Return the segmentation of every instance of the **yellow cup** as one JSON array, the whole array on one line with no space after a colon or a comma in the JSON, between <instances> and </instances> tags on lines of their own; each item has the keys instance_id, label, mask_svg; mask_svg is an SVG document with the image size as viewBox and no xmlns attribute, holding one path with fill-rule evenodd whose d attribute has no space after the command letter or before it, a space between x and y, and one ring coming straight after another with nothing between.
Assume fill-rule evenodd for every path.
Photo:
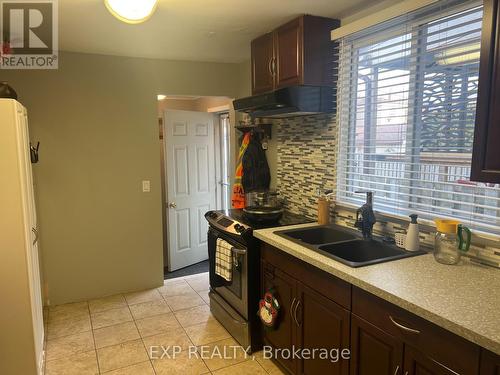
<instances>
[{"instance_id":1,"label":"yellow cup","mask_svg":"<svg viewBox=\"0 0 500 375\"><path fill-rule=\"evenodd\" d=\"M446 219L435 219L436 228L438 232L449 234L457 234L458 229L458 225L462 223L461 222L456 220Z\"/></svg>"}]
</instances>

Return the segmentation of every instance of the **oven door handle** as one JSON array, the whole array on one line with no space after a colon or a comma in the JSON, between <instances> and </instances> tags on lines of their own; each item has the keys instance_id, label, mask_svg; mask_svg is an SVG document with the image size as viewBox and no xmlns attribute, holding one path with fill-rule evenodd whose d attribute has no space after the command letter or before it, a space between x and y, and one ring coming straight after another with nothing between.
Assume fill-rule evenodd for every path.
<instances>
[{"instance_id":1,"label":"oven door handle","mask_svg":"<svg viewBox=\"0 0 500 375\"><path fill-rule=\"evenodd\" d=\"M234 254L239 255L246 255L247 251L248 250L243 249L235 248L237 247L232 247L231 250Z\"/></svg>"}]
</instances>

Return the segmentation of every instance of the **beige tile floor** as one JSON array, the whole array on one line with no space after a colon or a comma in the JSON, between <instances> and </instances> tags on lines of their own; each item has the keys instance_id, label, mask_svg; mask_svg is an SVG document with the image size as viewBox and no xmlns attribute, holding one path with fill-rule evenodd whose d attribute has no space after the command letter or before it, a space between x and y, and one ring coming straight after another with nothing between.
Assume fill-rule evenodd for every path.
<instances>
[{"instance_id":1,"label":"beige tile floor","mask_svg":"<svg viewBox=\"0 0 500 375\"><path fill-rule=\"evenodd\" d=\"M46 329L46 375L93 375L97 374L120 375L153 375L174 374L191 375L212 374L221 375L240 374L263 375L270 374L277 375L282 374L278 367L269 360L264 359L261 353L246 356L241 349L233 353L232 347L238 344L210 313L208 294L208 273L174 279L166 280L164 286L151 290L107 297L95 300L51 307L45 311ZM149 354L152 347L161 346L165 348L178 346L184 349L174 358L151 359ZM228 354L226 359L208 357L207 353L222 353L225 347ZM199 356L188 357L189 347L194 348Z\"/></svg>"}]
</instances>

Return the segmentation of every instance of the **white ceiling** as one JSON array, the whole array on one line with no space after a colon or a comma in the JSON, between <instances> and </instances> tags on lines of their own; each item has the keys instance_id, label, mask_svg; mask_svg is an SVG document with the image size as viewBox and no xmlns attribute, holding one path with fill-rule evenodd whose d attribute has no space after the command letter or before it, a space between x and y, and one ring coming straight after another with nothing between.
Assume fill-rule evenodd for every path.
<instances>
[{"instance_id":1,"label":"white ceiling","mask_svg":"<svg viewBox=\"0 0 500 375\"><path fill-rule=\"evenodd\" d=\"M250 58L250 41L257 36L268 31L300 14L309 14L341 18L380 1L372 0L160 0L158 9L151 19L140 25L129 25L115 19L107 10L102 0L59 0L59 36L60 50L78 52L125 56L201 61L240 62Z\"/></svg>"}]
</instances>

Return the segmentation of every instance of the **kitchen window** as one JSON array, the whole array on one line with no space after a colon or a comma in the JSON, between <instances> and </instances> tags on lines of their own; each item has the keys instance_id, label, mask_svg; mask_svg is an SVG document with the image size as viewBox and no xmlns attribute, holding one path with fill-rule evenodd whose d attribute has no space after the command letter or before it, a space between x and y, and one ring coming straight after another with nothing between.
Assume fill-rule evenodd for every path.
<instances>
[{"instance_id":1,"label":"kitchen window","mask_svg":"<svg viewBox=\"0 0 500 375\"><path fill-rule=\"evenodd\" d=\"M359 206L364 202L365 196L354 192L360 190L374 191L374 208L380 212L401 217L417 212L421 218L431 220L436 217L447 217L459 220L482 232L500 235L500 185L470 182L470 176L478 80L482 11L482 3L458 1L441 1L434 5L405 16L343 38L339 42L340 55L338 124L340 129L338 144L337 201Z\"/></svg>"}]
</instances>

